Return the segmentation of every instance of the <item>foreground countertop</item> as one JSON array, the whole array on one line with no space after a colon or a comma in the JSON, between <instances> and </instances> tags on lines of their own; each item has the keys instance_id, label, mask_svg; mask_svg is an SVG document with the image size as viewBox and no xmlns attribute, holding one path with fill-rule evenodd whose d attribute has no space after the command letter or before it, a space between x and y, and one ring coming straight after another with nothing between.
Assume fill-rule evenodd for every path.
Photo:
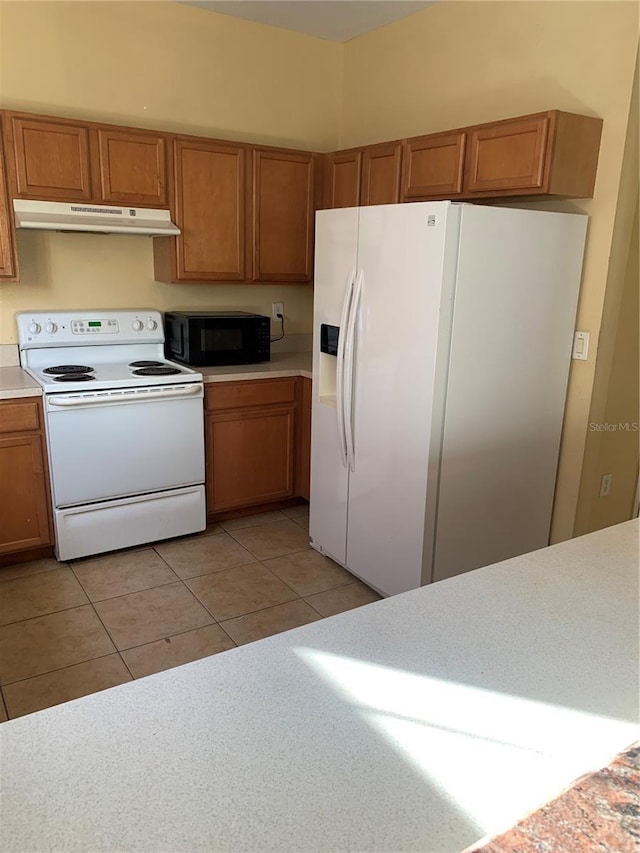
<instances>
[{"instance_id":1,"label":"foreground countertop","mask_svg":"<svg viewBox=\"0 0 640 853\"><path fill-rule=\"evenodd\" d=\"M0 849L4 851L66 850L90 851L422 851L426 853L452 853L500 831L557 794L578 777L603 765L638 737L638 521L633 521L426 587L1 725Z\"/></svg>"},{"instance_id":2,"label":"foreground countertop","mask_svg":"<svg viewBox=\"0 0 640 853\"><path fill-rule=\"evenodd\" d=\"M197 368L203 375L205 383L231 381L302 376L312 379L312 352L290 352L288 353L271 353L271 361L257 364L217 367L209 367Z\"/></svg>"},{"instance_id":3,"label":"foreground countertop","mask_svg":"<svg viewBox=\"0 0 640 853\"><path fill-rule=\"evenodd\" d=\"M25 397L42 396L42 388L27 373L18 366L2 366L0 369L0 400Z\"/></svg>"}]
</instances>

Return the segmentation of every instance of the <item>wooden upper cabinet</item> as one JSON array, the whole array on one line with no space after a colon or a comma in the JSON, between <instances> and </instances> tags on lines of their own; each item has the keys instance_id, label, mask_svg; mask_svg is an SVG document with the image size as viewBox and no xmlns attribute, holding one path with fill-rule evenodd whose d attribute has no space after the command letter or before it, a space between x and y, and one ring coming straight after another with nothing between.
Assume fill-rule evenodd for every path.
<instances>
[{"instance_id":1,"label":"wooden upper cabinet","mask_svg":"<svg viewBox=\"0 0 640 853\"><path fill-rule=\"evenodd\" d=\"M358 206L360 202L362 166L363 154L361 150L338 152L326 156L325 164L325 180L324 203L326 208L337 208Z\"/></svg>"},{"instance_id":2,"label":"wooden upper cabinet","mask_svg":"<svg viewBox=\"0 0 640 853\"><path fill-rule=\"evenodd\" d=\"M602 128L602 119L555 110L474 127L468 129L468 144L463 189L466 197L501 197L545 194L572 197L593 197Z\"/></svg>"},{"instance_id":3,"label":"wooden upper cabinet","mask_svg":"<svg viewBox=\"0 0 640 853\"><path fill-rule=\"evenodd\" d=\"M461 193L463 182L466 133L462 131L456 133L436 134L405 140L402 164L402 201L437 196L451 197Z\"/></svg>"},{"instance_id":4,"label":"wooden upper cabinet","mask_svg":"<svg viewBox=\"0 0 640 853\"><path fill-rule=\"evenodd\" d=\"M176 223L183 233L177 238L154 239L155 274L159 281L243 281L245 277L246 194L245 188L246 150L244 146L197 140L175 139L173 148L175 184L174 214Z\"/></svg>"},{"instance_id":5,"label":"wooden upper cabinet","mask_svg":"<svg viewBox=\"0 0 640 853\"><path fill-rule=\"evenodd\" d=\"M97 130L99 173L99 197L101 202L146 207L158 206L166 207L168 203L166 140L164 136L153 133L108 127L102 127Z\"/></svg>"},{"instance_id":6,"label":"wooden upper cabinet","mask_svg":"<svg viewBox=\"0 0 640 853\"><path fill-rule=\"evenodd\" d=\"M315 177L314 172L314 155L310 153L261 149L253 149L253 281L303 282L310 281L312 275Z\"/></svg>"},{"instance_id":7,"label":"wooden upper cabinet","mask_svg":"<svg viewBox=\"0 0 640 853\"><path fill-rule=\"evenodd\" d=\"M0 139L0 280L13 280L17 278L17 267L14 237L15 233L13 226L13 213L7 187L2 144Z\"/></svg>"},{"instance_id":8,"label":"wooden upper cabinet","mask_svg":"<svg viewBox=\"0 0 640 853\"><path fill-rule=\"evenodd\" d=\"M360 205L371 205L395 203L399 201L402 152L402 142L393 142L376 145L367 146L363 151L362 184Z\"/></svg>"},{"instance_id":9,"label":"wooden upper cabinet","mask_svg":"<svg viewBox=\"0 0 640 853\"><path fill-rule=\"evenodd\" d=\"M534 118L518 121L504 122L470 131L469 150L469 164L466 188L471 191L502 189L525 189L542 187L547 149L549 117L545 115Z\"/></svg>"},{"instance_id":10,"label":"wooden upper cabinet","mask_svg":"<svg viewBox=\"0 0 640 853\"><path fill-rule=\"evenodd\" d=\"M91 201L92 195L88 125L68 120L21 116L8 114L6 131L10 144L15 168L14 181L14 193L18 197L63 201Z\"/></svg>"}]
</instances>

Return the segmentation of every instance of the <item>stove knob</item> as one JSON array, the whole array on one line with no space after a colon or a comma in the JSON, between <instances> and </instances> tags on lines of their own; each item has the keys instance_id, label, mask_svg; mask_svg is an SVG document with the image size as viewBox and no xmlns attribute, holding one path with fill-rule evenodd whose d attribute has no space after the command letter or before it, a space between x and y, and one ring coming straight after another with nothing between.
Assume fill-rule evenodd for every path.
<instances>
[{"instance_id":1,"label":"stove knob","mask_svg":"<svg viewBox=\"0 0 640 853\"><path fill-rule=\"evenodd\" d=\"M158 325L156 321L152 319L150 319L147 323L147 329L151 331L152 331L156 330Z\"/></svg>"},{"instance_id":2,"label":"stove knob","mask_svg":"<svg viewBox=\"0 0 640 853\"><path fill-rule=\"evenodd\" d=\"M41 326L37 323L32 321L28 328L28 332L31 334L38 334L41 330Z\"/></svg>"},{"instance_id":3,"label":"stove knob","mask_svg":"<svg viewBox=\"0 0 640 853\"><path fill-rule=\"evenodd\" d=\"M52 322L47 322L45 325L44 329L47 334L52 334L56 332L57 330L57 324L56 324Z\"/></svg>"},{"instance_id":4,"label":"stove knob","mask_svg":"<svg viewBox=\"0 0 640 853\"><path fill-rule=\"evenodd\" d=\"M140 320L137 320L133 321L132 326L135 331L141 331L144 327L144 323Z\"/></svg>"}]
</instances>

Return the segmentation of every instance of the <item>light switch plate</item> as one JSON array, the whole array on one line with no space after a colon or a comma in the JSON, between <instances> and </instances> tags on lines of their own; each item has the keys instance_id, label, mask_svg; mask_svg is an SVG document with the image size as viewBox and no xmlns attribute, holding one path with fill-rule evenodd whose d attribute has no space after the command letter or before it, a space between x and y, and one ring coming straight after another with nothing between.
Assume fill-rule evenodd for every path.
<instances>
[{"instance_id":1,"label":"light switch plate","mask_svg":"<svg viewBox=\"0 0 640 853\"><path fill-rule=\"evenodd\" d=\"M574 338L572 352L572 359L579 360L587 360L589 347L590 333L586 332L576 331L574 334Z\"/></svg>"}]
</instances>

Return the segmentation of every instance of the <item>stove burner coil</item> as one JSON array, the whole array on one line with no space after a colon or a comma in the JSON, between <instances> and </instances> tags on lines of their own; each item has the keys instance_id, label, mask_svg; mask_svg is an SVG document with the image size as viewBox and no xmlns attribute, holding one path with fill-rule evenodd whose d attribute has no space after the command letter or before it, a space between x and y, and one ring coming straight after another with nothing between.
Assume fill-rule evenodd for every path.
<instances>
[{"instance_id":1,"label":"stove burner coil","mask_svg":"<svg viewBox=\"0 0 640 853\"><path fill-rule=\"evenodd\" d=\"M135 361L127 365L131 368L138 368L159 367L163 367L164 363L159 361L149 360L143 360L139 361Z\"/></svg>"},{"instance_id":2,"label":"stove burner coil","mask_svg":"<svg viewBox=\"0 0 640 853\"><path fill-rule=\"evenodd\" d=\"M146 367L134 370L132 374L139 376L153 376L176 375L182 373L181 369L167 366L163 366L159 367Z\"/></svg>"},{"instance_id":3,"label":"stove burner coil","mask_svg":"<svg viewBox=\"0 0 640 853\"><path fill-rule=\"evenodd\" d=\"M81 382L92 381L96 378L94 376L86 373L66 373L62 375L56 376L54 381L59 382Z\"/></svg>"},{"instance_id":4,"label":"stove burner coil","mask_svg":"<svg viewBox=\"0 0 640 853\"><path fill-rule=\"evenodd\" d=\"M94 367L79 365L58 365L43 369L43 373L49 375L54 375L81 374L94 373Z\"/></svg>"}]
</instances>

